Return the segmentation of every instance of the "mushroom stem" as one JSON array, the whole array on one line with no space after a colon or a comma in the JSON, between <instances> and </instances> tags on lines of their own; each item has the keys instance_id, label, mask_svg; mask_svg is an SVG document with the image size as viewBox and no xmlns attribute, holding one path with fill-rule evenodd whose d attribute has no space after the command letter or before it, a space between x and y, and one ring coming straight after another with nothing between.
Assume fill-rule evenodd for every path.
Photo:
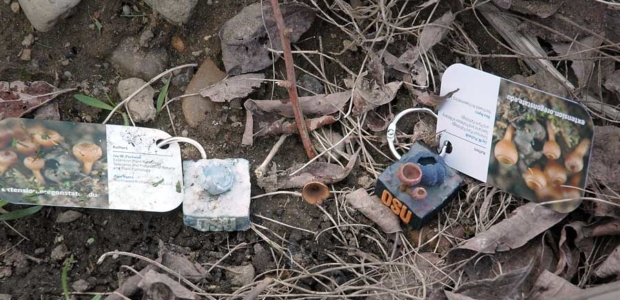
<instances>
[{"instance_id":1,"label":"mushroom stem","mask_svg":"<svg viewBox=\"0 0 620 300\"><path fill-rule=\"evenodd\" d=\"M550 121L547 121L547 125L548 141L544 144L543 149L543 153L547 158L551 160L555 160L559 158L561 154L561 150L559 144L556 142L555 137L556 132L555 131Z\"/></svg>"},{"instance_id":2,"label":"mushroom stem","mask_svg":"<svg viewBox=\"0 0 620 300\"><path fill-rule=\"evenodd\" d=\"M494 149L494 153L497 160L501 163L507 165L514 165L518 160L518 152L514 143L512 140L514 134L515 128L511 125L509 125L502 140L497 143Z\"/></svg>"},{"instance_id":3,"label":"mushroom stem","mask_svg":"<svg viewBox=\"0 0 620 300\"><path fill-rule=\"evenodd\" d=\"M548 160L547 164L545 167L544 173L548 178L554 185L561 185L565 183L567 179L567 172L565 168L560 164L554 160Z\"/></svg>"},{"instance_id":4,"label":"mushroom stem","mask_svg":"<svg viewBox=\"0 0 620 300\"><path fill-rule=\"evenodd\" d=\"M92 143L85 142L76 144L73 148L73 153L75 157L83 163L83 172L86 174L90 174L92 170L93 165L97 160L101 158L102 154L102 149L97 145Z\"/></svg>"},{"instance_id":5,"label":"mushroom stem","mask_svg":"<svg viewBox=\"0 0 620 300\"><path fill-rule=\"evenodd\" d=\"M590 140L586 138L580 142L574 150L566 156L565 163L566 168L571 172L574 173L580 172L583 168L583 158L588 151L590 146Z\"/></svg>"},{"instance_id":6,"label":"mushroom stem","mask_svg":"<svg viewBox=\"0 0 620 300\"><path fill-rule=\"evenodd\" d=\"M40 171L40 170L44 168L45 164L45 162L43 158L33 157L35 156L29 156L31 157L26 157L24 160L24 166L32 171L35 178L41 185L45 185L46 183L44 178Z\"/></svg>"}]
</instances>

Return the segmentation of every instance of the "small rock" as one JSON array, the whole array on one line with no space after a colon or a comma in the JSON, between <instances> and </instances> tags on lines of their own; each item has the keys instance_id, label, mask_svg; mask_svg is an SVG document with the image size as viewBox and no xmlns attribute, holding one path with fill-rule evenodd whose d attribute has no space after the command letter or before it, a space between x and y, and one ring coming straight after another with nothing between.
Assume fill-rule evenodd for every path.
<instances>
[{"instance_id":1,"label":"small rock","mask_svg":"<svg viewBox=\"0 0 620 300\"><path fill-rule=\"evenodd\" d=\"M362 175L364 176L359 177L357 181L357 184L366 189L373 185L375 182L371 177L367 175Z\"/></svg>"},{"instance_id":2,"label":"small rock","mask_svg":"<svg viewBox=\"0 0 620 300\"><path fill-rule=\"evenodd\" d=\"M88 25L89 29L94 30L95 30L96 27L95 24L90 24Z\"/></svg>"},{"instance_id":3,"label":"small rock","mask_svg":"<svg viewBox=\"0 0 620 300\"><path fill-rule=\"evenodd\" d=\"M58 215L55 222L58 223L69 223L73 222L82 216L82 214L76 211L70 210L58 214Z\"/></svg>"},{"instance_id":4,"label":"small rock","mask_svg":"<svg viewBox=\"0 0 620 300\"><path fill-rule=\"evenodd\" d=\"M173 1L165 0L145 0L146 3L163 16L170 21L174 23L186 23L189 19L192 13L194 8L198 2L198 0L177 0Z\"/></svg>"},{"instance_id":5,"label":"small rock","mask_svg":"<svg viewBox=\"0 0 620 300\"><path fill-rule=\"evenodd\" d=\"M141 33L141 35L139 41L140 46L143 47L148 48L149 44L149 42L153 39L154 35L152 31L149 29L148 29Z\"/></svg>"},{"instance_id":6,"label":"small rock","mask_svg":"<svg viewBox=\"0 0 620 300\"><path fill-rule=\"evenodd\" d=\"M21 44L26 47L28 47L32 45L34 43L35 39L33 34L31 32L30 34L26 36L23 40Z\"/></svg>"},{"instance_id":7,"label":"small rock","mask_svg":"<svg viewBox=\"0 0 620 300\"><path fill-rule=\"evenodd\" d=\"M4 3L8 5L11 3L11 0L4 0Z\"/></svg>"},{"instance_id":8,"label":"small rock","mask_svg":"<svg viewBox=\"0 0 620 300\"><path fill-rule=\"evenodd\" d=\"M70 252L69 252L67 248L64 244L60 244L53 249L51 253L51 259L55 261L60 261L64 260Z\"/></svg>"},{"instance_id":9,"label":"small rock","mask_svg":"<svg viewBox=\"0 0 620 300\"><path fill-rule=\"evenodd\" d=\"M21 60L26 61L30 61L31 59L32 54L32 50L30 49L23 49L22 53L20 57Z\"/></svg>"},{"instance_id":10,"label":"small rock","mask_svg":"<svg viewBox=\"0 0 620 300\"><path fill-rule=\"evenodd\" d=\"M83 279L80 279L72 284L72 287L74 291L78 292L82 292L86 291L91 288L90 283Z\"/></svg>"},{"instance_id":11,"label":"small rock","mask_svg":"<svg viewBox=\"0 0 620 300\"><path fill-rule=\"evenodd\" d=\"M12 296L8 294L0 294L0 300L11 300L12 298Z\"/></svg>"},{"instance_id":12,"label":"small rock","mask_svg":"<svg viewBox=\"0 0 620 300\"><path fill-rule=\"evenodd\" d=\"M176 36L173 36L171 42L171 44L172 48L173 48L179 52L184 52L185 50L185 45L183 41L180 37Z\"/></svg>"},{"instance_id":13,"label":"small rock","mask_svg":"<svg viewBox=\"0 0 620 300\"><path fill-rule=\"evenodd\" d=\"M168 53L163 49L152 49L148 51L139 49L139 46L135 38L129 37L122 41L119 45L113 52L110 61L112 65L122 76L129 77L137 77L148 80L156 76L164 71L168 63Z\"/></svg>"},{"instance_id":14,"label":"small rock","mask_svg":"<svg viewBox=\"0 0 620 300\"><path fill-rule=\"evenodd\" d=\"M15 249L4 255L3 261L5 265L14 267L15 274L19 276L23 275L29 271L27 256L20 251Z\"/></svg>"},{"instance_id":15,"label":"small rock","mask_svg":"<svg viewBox=\"0 0 620 300\"><path fill-rule=\"evenodd\" d=\"M92 95L95 96L99 96L100 92L101 91L97 88L94 88L92 92Z\"/></svg>"},{"instance_id":16,"label":"small rock","mask_svg":"<svg viewBox=\"0 0 620 300\"><path fill-rule=\"evenodd\" d=\"M343 40L343 44L344 48L355 53L358 49L355 43L349 40Z\"/></svg>"},{"instance_id":17,"label":"small rock","mask_svg":"<svg viewBox=\"0 0 620 300\"><path fill-rule=\"evenodd\" d=\"M71 62L67 59L65 59L60 62L62 66L68 66L70 63Z\"/></svg>"},{"instance_id":18,"label":"small rock","mask_svg":"<svg viewBox=\"0 0 620 300\"><path fill-rule=\"evenodd\" d=\"M183 137L187 137L188 135L188 130L184 129L181 133L181 134Z\"/></svg>"},{"instance_id":19,"label":"small rock","mask_svg":"<svg viewBox=\"0 0 620 300\"><path fill-rule=\"evenodd\" d=\"M195 57L197 57L201 55L203 51L201 50L197 51L192 52L192 55Z\"/></svg>"},{"instance_id":20,"label":"small rock","mask_svg":"<svg viewBox=\"0 0 620 300\"><path fill-rule=\"evenodd\" d=\"M127 103L127 108L135 122L146 122L154 119L156 114L156 110L153 99L155 91L151 86L147 86L135 96ZM118 84L117 90L122 99L125 99L139 88L147 82L139 78L129 78L121 81Z\"/></svg>"},{"instance_id":21,"label":"small rock","mask_svg":"<svg viewBox=\"0 0 620 300\"><path fill-rule=\"evenodd\" d=\"M42 32L47 32L55 25L58 19L65 15L81 1L79 0L20 0L20 3L25 15L36 30Z\"/></svg>"},{"instance_id":22,"label":"small rock","mask_svg":"<svg viewBox=\"0 0 620 300\"><path fill-rule=\"evenodd\" d=\"M58 102L51 102L45 105L44 105L36 110L34 116L35 119L47 120L60 121L60 114L58 104Z\"/></svg>"},{"instance_id":23,"label":"small rock","mask_svg":"<svg viewBox=\"0 0 620 300\"><path fill-rule=\"evenodd\" d=\"M67 48L71 46L72 45L68 42L66 43L65 43L64 47Z\"/></svg>"},{"instance_id":24,"label":"small rock","mask_svg":"<svg viewBox=\"0 0 620 300\"><path fill-rule=\"evenodd\" d=\"M239 266L229 267L226 273L230 281L229 281L232 286L239 287L252 283L255 275L255 268L251 265L244 266Z\"/></svg>"},{"instance_id":25,"label":"small rock","mask_svg":"<svg viewBox=\"0 0 620 300\"><path fill-rule=\"evenodd\" d=\"M275 268L275 264L272 257L271 252L267 250L259 243L254 245L254 255L252 258L252 265L254 266L256 273L261 274L274 268Z\"/></svg>"},{"instance_id":26,"label":"small rock","mask_svg":"<svg viewBox=\"0 0 620 300\"><path fill-rule=\"evenodd\" d=\"M12 268L9 266L0 266L0 279L4 278L8 278L8 277L12 276Z\"/></svg>"},{"instance_id":27,"label":"small rock","mask_svg":"<svg viewBox=\"0 0 620 300\"><path fill-rule=\"evenodd\" d=\"M217 104L200 96L192 96L183 98L182 107L185 118L190 127L195 127L203 123L208 117L207 112L213 112L218 104ZM223 72L217 67L213 61L209 59L205 59L196 73L192 78L185 92L188 93L197 93L202 89L218 82L226 77L226 73ZM207 124L210 124L211 119Z\"/></svg>"},{"instance_id":28,"label":"small rock","mask_svg":"<svg viewBox=\"0 0 620 300\"><path fill-rule=\"evenodd\" d=\"M131 8L127 5L123 5L122 9L123 15L130 15L131 13Z\"/></svg>"},{"instance_id":29,"label":"small rock","mask_svg":"<svg viewBox=\"0 0 620 300\"><path fill-rule=\"evenodd\" d=\"M11 10L15 13L19 13L20 9L20 4L17 2L12 2L10 6Z\"/></svg>"},{"instance_id":30,"label":"small rock","mask_svg":"<svg viewBox=\"0 0 620 300\"><path fill-rule=\"evenodd\" d=\"M34 254L37 255L43 254L45 252L45 248L41 248L43 247L35 249Z\"/></svg>"},{"instance_id":31,"label":"small rock","mask_svg":"<svg viewBox=\"0 0 620 300\"><path fill-rule=\"evenodd\" d=\"M72 74L70 71L65 71L64 70L63 75L69 79L70 77L71 79L73 75Z\"/></svg>"},{"instance_id":32,"label":"small rock","mask_svg":"<svg viewBox=\"0 0 620 300\"><path fill-rule=\"evenodd\" d=\"M319 80L314 77L307 74L302 74L297 81L298 87L304 87L298 89L299 96L312 96L316 94L324 94L324 86Z\"/></svg>"},{"instance_id":33,"label":"small rock","mask_svg":"<svg viewBox=\"0 0 620 300\"><path fill-rule=\"evenodd\" d=\"M172 84L177 87L181 88L182 87L186 87L188 84L190 80L193 75L193 71L192 73L190 68L189 71L175 76L172 79Z\"/></svg>"}]
</instances>

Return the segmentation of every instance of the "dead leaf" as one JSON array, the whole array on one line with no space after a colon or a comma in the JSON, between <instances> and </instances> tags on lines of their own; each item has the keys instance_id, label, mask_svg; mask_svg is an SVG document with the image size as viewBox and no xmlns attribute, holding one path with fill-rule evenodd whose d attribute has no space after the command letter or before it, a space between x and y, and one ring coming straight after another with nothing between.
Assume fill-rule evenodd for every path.
<instances>
[{"instance_id":1,"label":"dead leaf","mask_svg":"<svg viewBox=\"0 0 620 300\"><path fill-rule=\"evenodd\" d=\"M434 108L439 106L442 104L453 95L459 91L459 89L454 90L448 93L443 96L436 95L433 93L425 92L417 98L417 101L424 105L429 106Z\"/></svg>"},{"instance_id":2,"label":"dead leaf","mask_svg":"<svg viewBox=\"0 0 620 300\"><path fill-rule=\"evenodd\" d=\"M380 85L360 76L356 81L356 88L352 97L354 107L353 110L353 114L359 115L372 110L378 107L389 103L393 100L401 86L403 82L391 82L381 87Z\"/></svg>"},{"instance_id":3,"label":"dead leaf","mask_svg":"<svg viewBox=\"0 0 620 300\"><path fill-rule=\"evenodd\" d=\"M620 200L612 190L606 187L595 189L595 193L597 198L610 202L611 203L607 203L600 201L594 201L590 203L593 207L592 215L599 217L610 217L620 219Z\"/></svg>"},{"instance_id":4,"label":"dead leaf","mask_svg":"<svg viewBox=\"0 0 620 300\"><path fill-rule=\"evenodd\" d=\"M354 208L364 214L369 219L378 225L384 232L389 234L402 231L399 218L393 213L389 207L385 206L377 196L370 196L365 189L361 188L346 195L347 202L351 204Z\"/></svg>"},{"instance_id":5,"label":"dead leaf","mask_svg":"<svg viewBox=\"0 0 620 300\"><path fill-rule=\"evenodd\" d=\"M0 120L5 118L20 117L36 109L61 94L76 89L71 89L59 90L53 86L46 82L38 81L27 84L21 81L8 82L0 81Z\"/></svg>"},{"instance_id":6,"label":"dead leaf","mask_svg":"<svg viewBox=\"0 0 620 300\"><path fill-rule=\"evenodd\" d=\"M575 286L568 281L546 270L544 270L535 283L530 295L527 299L534 300L542 300L552 298L560 298L575 294L581 291L581 289Z\"/></svg>"},{"instance_id":7,"label":"dead leaf","mask_svg":"<svg viewBox=\"0 0 620 300\"><path fill-rule=\"evenodd\" d=\"M244 7L236 16L226 22L220 31L219 35L221 40L222 57L227 74L234 75L258 71L272 65L272 55L267 48L282 50L280 36L270 4L260 2ZM280 9L287 29L290 29L289 38L291 43L298 41L301 35L309 29L315 17L315 11L306 4L294 2L280 4ZM280 57L274 54L276 60Z\"/></svg>"},{"instance_id":8,"label":"dead leaf","mask_svg":"<svg viewBox=\"0 0 620 300\"><path fill-rule=\"evenodd\" d=\"M261 85L262 81L265 77L265 75L261 73L254 73L250 74L245 74L237 76L229 77L212 86L200 91L200 95L203 97L208 98L212 101L217 102L229 102L235 99L245 98L257 88Z\"/></svg>"},{"instance_id":9,"label":"dead leaf","mask_svg":"<svg viewBox=\"0 0 620 300\"><path fill-rule=\"evenodd\" d=\"M605 260L602 264L597 267L595 271L595 275L601 278L609 277L613 275L618 276L620 275L620 246L618 246Z\"/></svg>"},{"instance_id":10,"label":"dead leaf","mask_svg":"<svg viewBox=\"0 0 620 300\"><path fill-rule=\"evenodd\" d=\"M429 0L419 5L420 10L421 9L426 8L432 5L437 3L440 0Z\"/></svg>"},{"instance_id":11,"label":"dead leaf","mask_svg":"<svg viewBox=\"0 0 620 300\"><path fill-rule=\"evenodd\" d=\"M458 294L480 300L490 300L503 299L508 300L515 299L523 299L523 294L527 292L524 288L526 282L532 271L533 262L526 267L508 272L507 272L492 279L487 279L463 283L459 288L454 291L454 294ZM456 299L464 299L462 298L453 298Z\"/></svg>"},{"instance_id":12,"label":"dead leaf","mask_svg":"<svg viewBox=\"0 0 620 300\"><path fill-rule=\"evenodd\" d=\"M153 270L149 270L144 276L138 286L139 287L148 292L149 289L153 289L162 284L169 288L173 295L178 298L185 299L195 299L196 295L195 293L186 288L178 282L172 279L166 275L157 272Z\"/></svg>"},{"instance_id":13,"label":"dead leaf","mask_svg":"<svg viewBox=\"0 0 620 300\"><path fill-rule=\"evenodd\" d=\"M604 84L605 88L610 91L615 93L619 98L620 96L620 70L617 70L612 73L612 75L608 77Z\"/></svg>"},{"instance_id":14,"label":"dead leaf","mask_svg":"<svg viewBox=\"0 0 620 300\"><path fill-rule=\"evenodd\" d=\"M560 8L566 0L502 0L494 0L494 3L500 7L518 12L525 14L534 15L544 19L549 17L555 14ZM509 2L508 7L499 6L497 2Z\"/></svg>"},{"instance_id":15,"label":"dead leaf","mask_svg":"<svg viewBox=\"0 0 620 300\"><path fill-rule=\"evenodd\" d=\"M579 43L552 43L553 50L561 55L567 55L566 59L573 61L571 67L577 77L578 81L579 87L583 88L587 85L594 68L595 63L594 60L587 60L595 54L594 48L599 47L602 43L604 39L594 36L590 36L579 40Z\"/></svg>"},{"instance_id":16,"label":"dead leaf","mask_svg":"<svg viewBox=\"0 0 620 300\"><path fill-rule=\"evenodd\" d=\"M455 18L449 10L441 17L430 23L425 25L420 35L417 48L416 46L404 52L399 58L399 62L402 64L412 65L418 60L420 56L424 54L432 48L436 44L440 42L448 32Z\"/></svg>"},{"instance_id":17,"label":"dead leaf","mask_svg":"<svg viewBox=\"0 0 620 300\"><path fill-rule=\"evenodd\" d=\"M512 3L512 0L493 0L493 3L499 7L503 9L509 9Z\"/></svg>"},{"instance_id":18,"label":"dead leaf","mask_svg":"<svg viewBox=\"0 0 620 300\"><path fill-rule=\"evenodd\" d=\"M59 109L58 102L53 102L44 105L36 109L35 113L34 114L34 119L39 119L56 121L60 121L60 114Z\"/></svg>"},{"instance_id":19,"label":"dead leaf","mask_svg":"<svg viewBox=\"0 0 620 300\"><path fill-rule=\"evenodd\" d=\"M251 99L246 101L244 105L246 109L246 120L245 129L242 142L243 145L252 145L254 137L258 137L273 134L294 133L298 132L293 113L292 104L290 101L272 100L253 100ZM307 129L311 131L326 125L334 123L337 120L331 114L342 110L350 97L351 91L336 93L327 95L323 94L299 98L301 109L306 118L306 123ZM315 118L307 118L313 116L319 116Z\"/></svg>"},{"instance_id":20,"label":"dead leaf","mask_svg":"<svg viewBox=\"0 0 620 300\"><path fill-rule=\"evenodd\" d=\"M134 275L124 280L120 286L111 294L106 297L105 300L122 300L128 297L132 296L141 289L137 286L141 281L143 277L148 271L156 269L154 265L149 264L137 274Z\"/></svg>"},{"instance_id":21,"label":"dead leaf","mask_svg":"<svg viewBox=\"0 0 620 300\"><path fill-rule=\"evenodd\" d=\"M294 175L289 175L291 174L299 169L302 165L298 164L286 170L280 175L271 174L258 179L258 185L263 188L266 192L270 192L283 189L300 188L309 182L314 181L320 182L326 184L330 184L338 182L347 177L357 162L359 154L359 151L349 157L349 162L344 168L337 164L315 161Z\"/></svg>"},{"instance_id":22,"label":"dead leaf","mask_svg":"<svg viewBox=\"0 0 620 300\"><path fill-rule=\"evenodd\" d=\"M533 238L559 222L567 215L559 213L535 203L528 203L516 209L507 219L506 219L492 226L488 230L478 234L463 245L456 248L461 249L467 249L483 253L493 253L518 248L524 245Z\"/></svg>"},{"instance_id":23,"label":"dead leaf","mask_svg":"<svg viewBox=\"0 0 620 300\"><path fill-rule=\"evenodd\" d=\"M384 105L377 108L373 111L368 112L366 117L365 124L369 129L375 132L385 131L394 118L394 114L392 112L391 106L389 103Z\"/></svg>"},{"instance_id":24,"label":"dead leaf","mask_svg":"<svg viewBox=\"0 0 620 300\"><path fill-rule=\"evenodd\" d=\"M598 181L602 182L614 191L620 191L620 168L617 167L618 159L620 156L620 128L615 126L595 126L594 130L595 138L593 141L592 152L589 169L591 178Z\"/></svg>"},{"instance_id":25,"label":"dead leaf","mask_svg":"<svg viewBox=\"0 0 620 300\"><path fill-rule=\"evenodd\" d=\"M478 300L464 295L454 293L449 291L445 291L445 294L448 300Z\"/></svg>"}]
</instances>

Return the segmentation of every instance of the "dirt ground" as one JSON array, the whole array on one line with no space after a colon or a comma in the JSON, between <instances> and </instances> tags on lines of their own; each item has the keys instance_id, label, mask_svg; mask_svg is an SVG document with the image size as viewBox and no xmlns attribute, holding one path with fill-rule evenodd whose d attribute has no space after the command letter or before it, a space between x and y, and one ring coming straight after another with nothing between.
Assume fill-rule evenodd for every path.
<instances>
[{"instance_id":1,"label":"dirt ground","mask_svg":"<svg viewBox=\"0 0 620 300\"><path fill-rule=\"evenodd\" d=\"M169 67L201 61L207 57L212 59L223 69L218 31L224 23L252 1L216 1L211 5L199 0L189 23L182 26L172 25L159 16L153 19L151 9L141 1L82 1L70 17L61 21L48 33L35 32L23 13L14 14L8 5L0 4L0 80L44 80L64 88L73 87L106 90L114 101L120 101L115 84L121 79L109 65L108 57L123 37L136 36L147 26L154 26L156 34L155 41L167 48L170 55ZM13 228L0 223L0 251L11 247L29 256L27 262L9 277L0 279L0 294L10 294L15 299L56 299L62 296L61 274L63 261L49 258L53 249L64 243L76 261L68 273L70 284L82 278L91 284L90 292L110 292L119 286L119 279L131 273L120 265L133 265L138 269L145 265L129 257L109 258L97 266L97 259L105 252L119 250L156 259L159 240L187 248L198 263L214 263L236 245L247 242L245 249L234 253L222 262L226 265L256 264L253 245L261 240L253 231L228 233L198 231L183 225L181 208L165 213L153 213L83 209L75 209L84 215L76 221L66 224L55 224L56 216L66 208L44 207L38 214L9 223ZM291 241L310 264L318 264L326 260L325 251L339 251L333 237L326 234L316 241L312 235L267 222L255 215L260 215L315 232L331 226L321 211L296 197L275 196L253 200L251 205L252 221L267 227ZM245 110L233 110L213 140L203 134L210 123L191 129L184 121L181 105L179 101L169 106L177 135L184 130L205 147L209 158L239 157L248 159L253 169L260 164L278 137L258 138L252 147L240 147L244 127L233 127L229 117L235 116L237 120L245 120ZM325 51L340 52L344 36L338 29L318 19L297 45L302 49L318 49L318 35L322 38ZM80 103L68 93L53 100L59 104L61 120L99 123L107 116L106 112ZM465 12L458 19L483 53L507 53L496 41L488 37L472 14ZM282 168L307 161L299 137L288 139L274 161ZM486 71L507 77L523 72L515 59L483 59L483 67ZM202 283L212 292L231 292L232 288L224 273L217 268ZM20 61L21 42L28 33L34 33L36 38L31 61ZM347 52L339 58L352 70L358 71L365 54L360 52ZM139 125L174 133L168 114L159 114L155 121ZM445 65L464 60L440 44L434 49ZM358 166L349 178L339 184L339 188L358 188L357 180L364 172ZM411 106L411 96L403 89L397 96L395 112ZM124 4L137 7L146 17L124 18L119 15ZM187 49L182 54L169 46L172 35L184 40ZM345 76L338 67L327 62L328 76L341 81ZM257 99L269 98L272 86L268 84L251 96ZM103 31L90 28L93 12L99 12ZM190 147L183 147L184 159L198 159L198 152ZM252 185L253 196L264 193L257 185ZM283 88L276 88L276 97L287 97ZM179 96L183 92L172 86L170 96ZM276 63L277 74L284 73L283 62ZM361 246L370 252L377 251L369 242ZM403 122L402 131L411 130L413 123ZM297 64L308 68L308 63L297 57ZM123 120L117 115L110 123L120 124ZM329 201L324 206L334 212L334 203ZM357 213L361 223L372 224ZM72 57L66 67L61 62L67 57ZM204 52L196 58L191 52L200 50ZM72 74L71 79L64 76L66 70ZM87 300L93 296L79 296ZM272 76L268 67L267 78ZM154 88L162 88L159 82ZM10 205L6 209L18 208Z\"/></svg>"}]
</instances>

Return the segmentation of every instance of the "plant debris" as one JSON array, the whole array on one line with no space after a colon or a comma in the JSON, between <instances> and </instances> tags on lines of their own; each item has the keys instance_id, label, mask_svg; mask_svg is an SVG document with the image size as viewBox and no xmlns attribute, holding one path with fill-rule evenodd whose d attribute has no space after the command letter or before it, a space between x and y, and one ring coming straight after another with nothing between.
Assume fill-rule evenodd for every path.
<instances>
[{"instance_id":1,"label":"plant debris","mask_svg":"<svg viewBox=\"0 0 620 300\"><path fill-rule=\"evenodd\" d=\"M595 138L593 141L592 152L592 156L590 164L590 168L591 178L604 184L614 191L620 191L620 168L617 167L617 162L620 155L620 128L613 126L595 126Z\"/></svg>"},{"instance_id":2,"label":"plant debris","mask_svg":"<svg viewBox=\"0 0 620 300\"><path fill-rule=\"evenodd\" d=\"M487 279L476 281L466 282L453 292L446 291L446 296L451 300L458 300L467 299L458 296L463 296L478 300L514 299L522 299L522 295L528 290L524 290L525 282L532 272L532 263L529 266L502 274L492 279Z\"/></svg>"},{"instance_id":3,"label":"plant debris","mask_svg":"<svg viewBox=\"0 0 620 300\"><path fill-rule=\"evenodd\" d=\"M237 15L225 23L219 34L221 40L222 58L227 74L234 75L258 71L270 66L275 62L268 48L276 50L282 50L281 43L275 19L270 5L261 2L244 7ZM315 11L303 3L292 3L281 3L280 8L287 28L291 30L289 34L290 41L294 43L299 40L300 36L309 29L315 17ZM279 58L276 54L275 61Z\"/></svg>"},{"instance_id":4,"label":"plant debris","mask_svg":"<svg viewBox=\"0 0 620 300\"><path fill-rule=\"evenodd\" d=\"M252 74L245 74L237 76L229 77L208 88L207 88L199 92L201 96L209 99L214 102L229 102L235 99L245 98L257 88L261 85L262 81L265 77L265 75L261 73L254 73Z\"/></svg>"},{"instance_id":5,"label":"plant debris","mask_svg":"<svg viewBox=\"0 0 620 300\"><path fill-rule=\"evenodd\" d=\"M571 67L578 79L579 87L585 87L589 81L595 66L594 60L587 59L591 57L596 53L591 49L599 47L602 43L604 39L593 36L589 36L575 42L567 43L552 43L553 48L558 54L566 56L568 60L572 61Z\"/></svg>"},{"instance_id":6,"label":"plant debris","mask_svg":"<svg viewBox=\"0 0 620 300\"><path fill-rule=\"evenodd\" d=\"M346 195L347 202L351 204L356 209L365 215L369 219L377 224L384 232L389 234L402 231L399 218L393 213L389 207L385 206L377 196L370 196L365 189L361 188Z\"/></svg>"},{"instance_id":7,"label":"plant debris","mask_svg":"<svg viewBox=\"0 0 620 300\"><path fill-rule=\"evenodd\" d=\"M419 58L419 57L427 52L435 45L441 41L448 32L456 17L449 11L439 18L423 27L423 29L419 39L418 46L410 49L403 53L399 58L399 63L404 64L413 65Z\"/></svg>"},{"instance_id":8,"label":"plant debris","mask_svg":"<svg viewBox=\"0 0 620 300\"><path fill-rule=\"evenodd\" d=\"M58 90L55 86L43 81L37 81L27 84L22 81L14 81L12 82L0 81L0 120L7 118L20 117L34 110L52 100L59 95L74 90L72 89Z\"/></svg>"},{"instance_id":9,"label":"plant debris","mask_svg":"<svg viewBox=\"0 0 620 300\"><path fill-rule=\"evenodd\" d=\"M603 278L608 277L613 275L620 276L620 245L605 259L601 265L596 268L595 272L596 276Z\"/></svg>"},{"instance_id":10,"label":"plant debris","mask_svg":"<svg viewBox=\"0 0 620 300\"><path fill-rule=\"evenodd\" d=\"M144 290L147 295L158 294L166 293L166 289L170 290L172 296L183 299L195 299L196 294L191 291L176 281L172 279L165 274L159 273L153 270L149 270L144 276L138 286ZM162 297L162 299L170 299L167 297Z\"/></svg>"},{"instance_id":11,"label":"plant debris","mask_svg":"<svg viewBox=\"0 0 620 300\"><path fill-rule=\"evenodd\" d=\"M575 286L568 281L546 270L544 270L540 275L536 281L530 295L529 295L528 299L535 300L542 300L552 298L564 297L572 295L582 290Z\"/></svg>"}]
</instances>

